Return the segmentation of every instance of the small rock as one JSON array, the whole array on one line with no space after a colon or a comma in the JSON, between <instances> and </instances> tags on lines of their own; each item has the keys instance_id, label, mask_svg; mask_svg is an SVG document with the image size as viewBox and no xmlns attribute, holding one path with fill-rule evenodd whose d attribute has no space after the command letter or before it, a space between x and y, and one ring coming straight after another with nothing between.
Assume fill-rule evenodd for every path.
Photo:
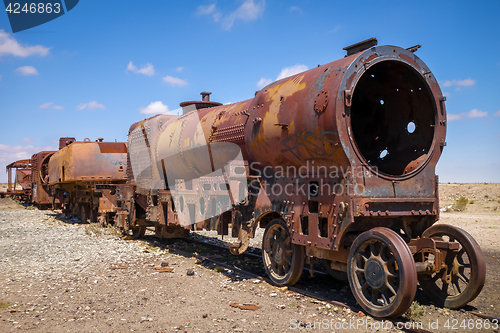
<instances>
[{"instance_id":1,"label":"small rock","mask_svg":"<svg viewBox=\"0 0 500 333\"><path fill-rule=\"evenodd\" d=\"M169 265L169 263L167 262L161 262L161 265L159 266L164 267L168 267Z\"/></svg>"},{"instance_id":2,"label":"small rock","mask_svg":"<svg viewBox=\"0 0 500 333\"><path fill-rule=\"evenodd\" d=\"M358 317L360 318L366 315L361 311L358 312Z\"/></svg>"},{"instance_id":3,"label":"small rock","mask_svg":"<svg viewBox=\"0 0 500 333\"><path fill-rule=\"evenodd\" d=\"M284 292L288 291L288 287L284 286L285 287L282 287L278 289L280 292Z\"/></svg>"},{"instance_id":4,"label":"small rock","mask_svg":"<svg viewBox=\"0 0 500 333\"><path fill-rule=\"evenodd\" d=\"M277 293L272 293L268 295L271 297L276 297L277 295Z\"/></svg>"},{"instance_id":5,"label":"small rock","mask_svg":"<svg viewBox=\"0 0 500 333\"><path fill-rule=\"evenodd\" d=\"M284 309L287 307L283 304L281 305L277 305L275 306L279 309Z\"/></svg>"},{"instance_id":6,"label":"small rock","mask_svg":"<svg viewBox=\"0 0 500 333\"><path fill-rule=\"evenodd\" d=\"M203 314L202 316L203 318L207 318L208 316L208 314Z\"/></svg>"}]
</instances>

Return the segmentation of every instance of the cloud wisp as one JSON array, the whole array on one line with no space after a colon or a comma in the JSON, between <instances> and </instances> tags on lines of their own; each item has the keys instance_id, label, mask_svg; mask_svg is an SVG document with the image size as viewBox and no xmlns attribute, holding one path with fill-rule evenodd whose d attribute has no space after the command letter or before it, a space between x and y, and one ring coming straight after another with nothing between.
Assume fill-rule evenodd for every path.
<instances>
[{"instance_id":1,"label":"cloud wisp","mask_svg":"<svg viewBox=\"0 0 500 333\"><path fill-rule=\"evenodd\" d=\"M273 80L271 79L269 79L262 77L261 78L257 83L257 87L260 89L264 87L273 82Z\"/></svg>"},{"instance_id":2,"label":"cloud wisp","mask_svg":"<svg viewBox=\"0 0 500 333\"><path fill-rule=\"evenodd\" d=\"M471 86L475 84L476 82L475 80L468 78L469 79L459 80L447 80L442 83L442 86L445 87L450 87L455 86L462 87Z\"/></svg>"},{"instance_id":3,"label":"cloud wisp","mask_svg":"<svg viewBox=\"0 0 500 333\"><path fill-rule=\"evenodd\" d=\"M263 77L257 82L257 87L261 89L262 88L275 81L281 80L282 79L302 72L308 70L308 66L301 64L296 64L296 65L288 67L284 67L278 75L276 79L277 80L274 80Z\"/></svg>"},{"instance_id":4,"label":"cloud wisp","mask_svg":"<svg viewBox=\"0 0 500 333\"><path fill-rule=\"evenodd\" d=\"M146 107L141 107L139 110L141 114L152 114L169 113L169 109L167 105L163 104L162 101L156 101L151 103Z\"/></svg>"},{"instance_id":5,"label":"cloud wisp","mask_svg":"<svg viewBox=\"0 0 500 333\"><path fill-rule=\"evenodd\" d=\"M248 22L257 20L261 16L264 11L265 5L265 1L263 0L257 3L253 0L245 0L237 9L229 13L224 15L217 7L215 3L208 5L201 5L197 7L196 15L202 15L211 16L214 21L221 24L222 28L225 30L230 30L234 23L239 20Z\"/></svg>"},{"instance_id":6,"label":"cloud wisp","mask_svg":"<svg viewBox=\"0 0 500 333\"><path fill-rule=\"evenodd\" d=\"M56 110L64 109L64 107L59 105L54 105L54 103L53 102L49 102L41 105L39 107L43 109L58 109Z\"/></svg>"},{"instance_id":7,"label":"cloud wisp","mask_svg":"<svg viewBox=\"0 0 500 333\"><path fill-rule=\"evenodd\" d=\"M39 75L39 73L34 66L23 66L18 68L15 71L19 73L24 76L35 75Z\"/></svg>"},{"instance_id":8,"label":"cloud wisp","mask_svg":"<svg viewBox=\"0 0 500 333\"><path fill-rule=\"evenodd\" d=\"M81 103L76 106L77 109L80 110L87 108L90 110L99 109L105 109L105 105L102 104L97 102L98 101L92 101L88 103Z\"/></svg>"},{"instance_id":9,"label":"cloud wisp","mask_svg":"<svg viewBox=\"0 0 500 333\"><path fill-rule=\"evenodd\" d=\"M146 75L147 76L152 76L155 74L155 70L153 65L151 63L147 63L146 65L141 66L141 68L137 68L133 63L134 62L130 61L127 67L127 71L132 71L133 73Z\"/></svg>"},{"instance_id":10,"label":"cloud wisp","mask_svg":"<svg viewBox=\"0 0 500 333\"><path fill-rule=\"evenodd\" d=\"M0 57L6 55L12 55L18 57L27 57L32 55L45 56L49 53L50 48L41 45L31 46L24 46L20 44L16 39L10 36L10 34L0 29Z\"/></svg>"},{"instance_id":11,"label":"cloud wisp","mask_svg":"<svg viewBox=\"0 0 500 333\"><path fill-rule=\"evenodd\" d=\"M162 80L167 83L173 86L184 86L188 84L187 80L182 79L174 77L168 75L164 77L163 76Z\"/></svg>"},{"instance_id":12,"label":"cloud wisp","mask_svg":"<svg viewBox=\"0 0 500 333\"><path fill-rule=\"evenodd\" d=\"M32 155L41 151L57 151L57 147L46 146L22 145L10 145L0 144L0 166L5 166L9 164L18 160L31 158ZM22 142L34 142L35 140L28 138L24 138ZM0 176L0 178L6 179L7 177L6 173L3 173L3 176Z\"/></svg>"},{"instance_id":13,"label":"cloud wisp","mask_svg":"<svg viewBox=\"0 0 500 333\"><path fill-rule=\"evenodd\" d=\"M487 111L483 111L476 109L472 109L472 110L468 112L464 112L457 114L447 114L447 117L448 121L454 121L467 118L479 118L488 117L488 113Z\"/></svg>"}]
</instances>

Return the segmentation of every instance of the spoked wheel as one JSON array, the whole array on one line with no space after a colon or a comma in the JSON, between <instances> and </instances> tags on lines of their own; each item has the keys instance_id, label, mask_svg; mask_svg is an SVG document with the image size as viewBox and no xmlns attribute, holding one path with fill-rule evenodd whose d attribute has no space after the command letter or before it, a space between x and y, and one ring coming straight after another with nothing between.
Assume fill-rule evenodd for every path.
<instances>
[{"instance_id":1,"label":"spoked wheel","mask_svg":"<svg viewBox=\"0 0 500 333\"><path fill-rule=\"evenodd\" d=\"M402 238L392 230L378 227L365 232L357 237L351 247L348 260L348 277L351 290L359 305L372 316L381 317L396 317L402 315L410 306L415 296L417 285L417 276L415 263L409 248Z\"/></svg>"},{"instance_id":2,"label":"spoked wheel","mask_svg":"<svg viewBox=\"0 0 500 333\"><path fill-rule=\"evenodd\" d=\"M293 285L300 279L304 266L304 247L299 245L293 244L286 224L281 220L277 219L272 221L267 225L262 242L262 255L264 267L268 276L270 277L272 281L278 285Z\"/></svg>"},{"instance_id":3,"label":"spoked wheel","mask_svg":"<svg viewBox=\"0 0 500 333\"><path fill-rule=\"evenodd\" d=\"M342 281L346 281L348 280L348 276L347 273L339 270L333 269L331 266L331 261L327 259L323 259L323 263L325 268L331 277L332 276L335 280Z\"/></svg>"},{"instance_id":4,"label":"spoked wheel","mask_svg":"<svg viewBox=\"0 0 500 333\"><path fill-rule=\"evenodd\" d=\"M146 226L133 226L135 227L131 227L132 233L132 237L135 239L139 239L143 237L144 237L146 230Z\"/></svg>"},{"instance_id":5,"label":"spoked wheel","mask_svg":"<svg viewBox=\"0 0 500 333\"><path fill-rule=\"evenodd\" d=\"M453 226L444 225L435 225L425 230L421 236L449 242L456 242L460 245L458 250L442 250L443 254L443 260L447 267L442 269L440 272L429 275L419 275L418 280L425 294L437 305L453 309L461 308L469 302L476 298L482 289L485 281L486 271L485 258L478 244L468 233L461 229Z\"/></svg>"}]
</instances>

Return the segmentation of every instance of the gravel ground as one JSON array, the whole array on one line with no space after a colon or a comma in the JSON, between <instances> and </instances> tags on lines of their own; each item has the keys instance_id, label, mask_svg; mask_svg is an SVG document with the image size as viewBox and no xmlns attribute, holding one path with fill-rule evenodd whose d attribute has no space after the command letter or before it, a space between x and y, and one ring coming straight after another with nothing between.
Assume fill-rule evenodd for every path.
<instances>
[{"instance_id":1,"label":"gravel ground","mask_svg":"<svg viewBox=\"0 0 500 333\"><path fill-rule=\"evenodd\" d=\"M16 332L20 330L30 330L38 332L128 332L133 331L156 332L260 332L264 331L283 332L289 329L291 319L304 322L323 319L344 322L357 319L358 314L346 309L335 308L304 296L285 290L280 290L264 282L251 279L229 279L226 272L218 272L191 258L171 254L144 241L125 241L114 235L94 236L101 231L84 224L62 219L60 215L47 211L16 209L0 210L0 304L11 305L0 309L0 332ZM259 305L260 309L253 311L230 307L232 302ZM172 272L158 272L157 267L173 268ZM194 275L186 275L189 269L193 270Z\"/></svg>"},{"instance_id":2,"label":"gravel ground","mask_svg":"<svg viewBox=\"0 0 500 333\"><path fill-rule=\"evenodd\" d=\"M361 313L354 313L347 309L337 308L293 292L275 287L259 280L236 277L191 257L186 257L170 253L150 235L146 235L145 240L123 240L111 229L103 229L66 219L56 212L25 209L9 199L0 199L0 328L0 332L15 332L25 330L41 332L286 332L306 331L311 332L399 332L395 329L382 329L380 324L388 321L379 321ZM481 295L464 310L454 311L435 307L418 292L417 300L425 305L425 315L421 320L427 330L429 323L439 323L438 329L429 329L434 332L451 332L457 330L444 328L445 320L457 320L459 324L464 320L479 320L465 311L474 309L497 317L500 305L499 250L500 223L497 213L484 215L457 213L442 213L442 222L454 224L468 230L478 241L486 255L488 275L486 284ZM347 286L331 279L303 278L299 283L301 287L319 290L321 294L339 295L337 300L353 299ZM256 305L261 308L254 311L231 307L231 303ZM368 323L368 328L352 329L351 323L357 324L358 319ZM315 329L297 330L299 321L305 326L323 324ZM250 245L259 247L260 235ZM478 330L462 329L458 326L458 331L469 332ZM223 242L231 240L225 236ZM499 332L491 329L483 331Z\"/></svg>"}]
</instances>

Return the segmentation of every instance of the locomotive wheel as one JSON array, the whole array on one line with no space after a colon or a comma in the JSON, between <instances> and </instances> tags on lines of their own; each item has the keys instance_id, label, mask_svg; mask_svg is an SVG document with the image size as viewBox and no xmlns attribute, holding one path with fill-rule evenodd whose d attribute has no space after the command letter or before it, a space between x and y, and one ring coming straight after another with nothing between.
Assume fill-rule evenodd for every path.
<instances>
[{"instance_id":1,"label":"locomotive wheel","mask_svg":"<svg viewBox=\"0 0 500 333\"><path fill-rule=\"evenodd\" d=\"M347 273L339 270L333 269L331 266L331 261L327 259L323 259L323 263L325 268L331 277L332 276L335 280L340 281L346 281L348 280L348 276Z\"/></svg>"},{"instance_id":2,"label":"locomotive wheel","mask_svg":"<svg viewBox=\"0 0 500 333\"><path fill-rule=\"evenodd\" d=\"M304 247L299 245L293 244L287 227L284 221L277 219L272 221L267 225L262 242L262 255L264 267L267 274L276 285L293 285L300 279L304 266Z\"/></svg>"},{"instance_id":3,"label":"locomotive wheel","mask_svg":"<svg viewBox=\"0 0 500 333\"><path fill-rule=\"evenodd\" d=\"M458 251L449 250L447 251L442 250L443 254L443 261L448 266L439 272L428 275L419 275L418 280L425 294L435 303L440 306L452 309L461 308L469 302L476 298L482 289L485 281L486 271L485 258L477 242L465 231L459 228L452 226L451 225L434 225L423 232L422 237L429 237L444 241L454 242L458 242L460 246Z\"/></svg>"},{"instance_id":4,"label":"locomotive wheel","mask_svg":"<svg viewBox=\"0 0 500 333\"><path fill-rule=\"evenodd\" d=\"M348 277L351 290L359 305L372 316L381 317L396 317L402 315L409 307L414 299L417 287L417 279L416 266L409 247L397 233L387 228L377 227L363 233L356 238L350 250L348 261Z\"/></svg>"},{"instance_id":5,"label":"locomotive wheel","mask_svg":"<svg viewBox=\"0 0 500 333\"><path fill-rule=\"evenodd\" d=\"M131 227L132 233L132 237L135 239L139 239L143 237L144 237L146 230L146 226L133 226L135 227Z\"/></svg>"}]
</instances>

